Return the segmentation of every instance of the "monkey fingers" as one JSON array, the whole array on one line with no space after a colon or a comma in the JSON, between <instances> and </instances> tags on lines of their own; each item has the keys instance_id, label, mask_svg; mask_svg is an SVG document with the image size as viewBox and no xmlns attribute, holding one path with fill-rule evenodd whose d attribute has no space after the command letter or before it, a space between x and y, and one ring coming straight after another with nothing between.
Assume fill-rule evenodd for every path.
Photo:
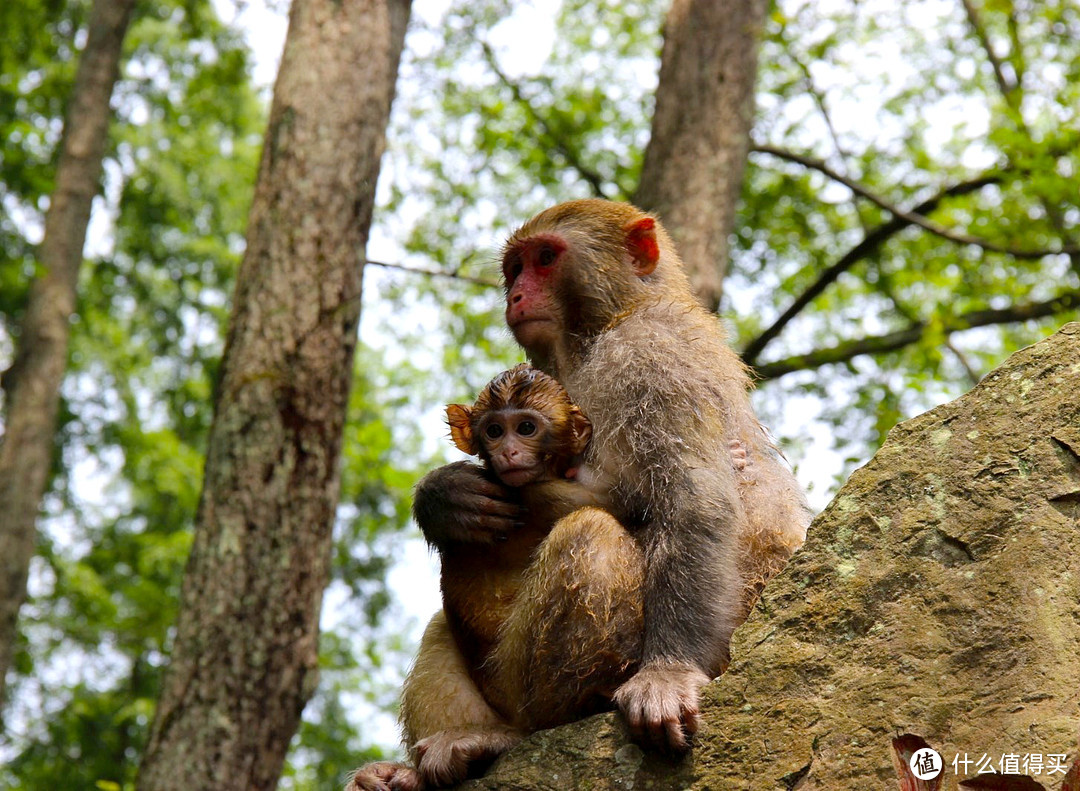
<instances>
[{"instance_id":1,"label":"monkey fingers","mask_svg":"<svg viewBox=\"0 0 1080 791\"><path fill-rule=\"evenodd\" d=\"M740 440L729 440L729 450L733 467L736 472L742 472L751 464L747 449Z\"/></svg>"},{"instance_id":2,"label":"monkey fingers","mask_svg":"<svg viewBox=\"0 0 1080 791\"><path fill-rule=\"evenodd\" d=\"M463 495L461 499L463 511L463 520L475 541L487 543L496 538L505 537L507 533L520 526L524 513L520 504L500 485L482 479L475 495Z\"/></svg>"},{"instance_id":3,"label":"monkey fingers","mask_svg":"<svg viewBox=\"0 0 1080 791\"><path fill-rule=\"evenodd\" d=\"M700 688L709 682L709 677L699 669L689 664L672 662L645 666L616 691L614 699L625 718L635 740L668 752L681 753L690 748L690 738L697 732L699 725L698 701Z\"/></svg>"},{"instance_id":4,"label":"monkey fingers","mask_svg":"<svg viewBox=\"0 0 1080 791\"><path fill-rule=\"evenodd\" d=\"M353 774L346 786L345 791L423 791L425 786L416 770L403 764L391 762L375 762L360 768Z\"/></svg>"},{"instance_id":5,"label":"monkey fingers","mask_svg":"<svg viewBox=\"0 0 1080 791\"><path fill-rule=\"evenodd\" d=\"M481 468L469 462L455 462L432 471L416 486L413 511L417 522L429 543L440 546L456 542L489 544L507 535L522 521L522 509L508 489L486 478Z\"/></svg>"},{"instance_id":6,"label":"monkey fingers","mask_svg":"<svg viewBox=\"0 0 1080 791\"><path fill-rule=\"evenodd\" d=\"M465 780L472 770L485 768L492 760L508 750L523 738L521 731L508 727L494 727L474 730L442 731L421 740L413 747L418 760L418 770L423 782L433 788L453 786Z\"/></svg>"}]
</instances>

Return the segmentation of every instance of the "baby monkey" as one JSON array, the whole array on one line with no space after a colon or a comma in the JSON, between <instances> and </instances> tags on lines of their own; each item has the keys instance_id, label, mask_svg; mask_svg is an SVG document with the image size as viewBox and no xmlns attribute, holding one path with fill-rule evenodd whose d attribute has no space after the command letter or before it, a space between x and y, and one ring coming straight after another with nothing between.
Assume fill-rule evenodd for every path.
<instances>
[{"instance_id":1,"label":"baby monkey","mask_svg":"<svg viewBox=\"0 0 1080 791\"><path fill-rule=\"evenodd\" d=\"M461 544L440 548L442 561L441 582L445 612L450 629L484 698L505 716L512 717L512 707L496 684L488 659L533 558L534 552L559 519L584 506L604 507L603 498L595 492L601 489L582 466L582 458L591 436L591 423L554 378L525 363L497 375L482 391L472 407L452 403L446 410L453 442L462 451L480 458L488 472L520 496L523 507L522 521L504 538L488 545Z\"/></svg>"},{"instance_id":2,"label":"baby monkey","mask_svg":"<svg viewBox=\"0 0 1080 791\"><path fill-rule=\"evenodd\" d=\"M555 379L524 362L498 375L483 389L473 407L453 403L446 408L453 443L465 453L479 457L488 469L507 487L521 487L528 484L576 477L578 465L591 435L591 424L578 407L572 404L566 391Z\"/></svg>"}]
</instances>

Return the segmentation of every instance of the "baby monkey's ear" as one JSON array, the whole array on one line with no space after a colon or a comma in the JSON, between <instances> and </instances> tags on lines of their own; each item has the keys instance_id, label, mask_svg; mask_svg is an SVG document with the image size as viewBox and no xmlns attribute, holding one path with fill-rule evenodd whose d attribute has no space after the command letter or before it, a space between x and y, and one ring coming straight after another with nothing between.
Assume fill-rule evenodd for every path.
<instances>
[{"instance_id":1,"label":"baby monkey's ear","mask_svg":"<svg viewBox=\"0 0 1080 791\"><path fill-rule=\"evenodd\" d=\"M472 409L468 406L457 404L451 404L446 407L447 421L450 427L451 439L459 450L470 455L478 455L479 450L471 427Z\"/></svg>"},{"instance_id":2,"label":"baby monkey's ear","mask_svg":"<svg viewBox=\"0 0 1080 791\"><path fill-rule=\"evenodd\" d=\"M574 455L579 455L583 454L591 437L591 423L588 419L577 406L570 406L568 418L573 438L570 450Z\"/></svg>"}]
</instances>

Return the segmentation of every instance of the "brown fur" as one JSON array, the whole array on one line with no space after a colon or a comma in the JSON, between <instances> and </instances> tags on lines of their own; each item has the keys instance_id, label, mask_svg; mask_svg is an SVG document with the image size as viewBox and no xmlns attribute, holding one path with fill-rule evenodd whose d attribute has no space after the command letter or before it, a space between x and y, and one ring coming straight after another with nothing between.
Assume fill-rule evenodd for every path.
<instances>
[{"instance_id":1,"label":"brown fur","mask_svg":"<svg viewBox=\"0 0 1080 791\"><path fill-rule=\"evenodd\" d=\"M698 725L698 689L726 666L731 631L742 621L762 585L802 542L810 516L804 497L749 406L747 370L727 346L720 322L694 300L670 238L656 219L627 204L590 200L563 204L537 215L509 238L504 253L508 324L534 364L555 377L592 421L592 439L584 457L592 490L604 497L604 509L578 509L541 534L509 607L494 614L495 630L483 695L464 670L469 663L442 643L439 652L422 649L406 691L417 702L401 710L408 744L424 740L435 729L451 734L450 743L500 745L487 735L492 719L516 735L567 721L617 704L637 739L675 752L685 750ZM471 470L454 464L431 473L417 487L414 513L428 540L442 551L476 552L466 574L478 574L484 547L506 527L506 511ZM439 685L455 690L450 699L437 692ZM471 730L456 723L476 718Z\"/></svg>"},{"instance_id":2,"label":"brown fur","mask_svg":"<svg viewBox=\"0 0 1080 791\"><path fill-rule=\"evenodd\" d=\"M554 375L593 421L593 437L585 459L610 486L610 512L629 528L645 553L643 669L620 689L615 698L631 725L646 739L671 749L683 749L696 719L696 686L725 667L730 637L766 577L774 573L801 542L810 517L802 494L754 415L747 395L750 384L746 368L726 344L720 321L694 300L671 240L656 219L627 204L588 200L559 205L536 216L511 237L503 254L508 290L507 321L535 364ZM747 463L737 474L730 462L732 441L745 450ZM540 256L550 249L559 255L553 265L541 265Z\"/></svg>"},{"instance_id":3,"label":"brown fur","mask_svg":"<svg viewBox=\"0 0 1080 791\"><path fill-rule=\"evenodd\" d=\"M591 433L591 425L558 382L526 363L497 375L480 393L473 407L450 405L446 412L455 444L463 451L479 456L489 471L498 476L490 440L485 437L482 429L493 421L506 426L506 441L512 429L503 414L519 416L522 410L539 426L533 436L513 438L521 454L516 463L534 471L520 491L525 507L522 524L502 541L493 545L455 544L441 550L441 587L446 620L464 656L468 670L484 697L512 720L515 707L498 692L487 660L497 642L501 629L513 611L525 573L538 546L558 520L582 506L602 504L586 486L564 478L570 469L578 468Z\"/></svg>"},{"instance_id":4,"label":"brown fur","mask_svg":"<svg viewBox=\"0 0 1080 791\"><path fill-rule=\"evenodd\" d=\"M613 692L637 669L641 653L642 616L641 591L644 581L644 559L640 547L612 515L600 508L583 508L560 520L542 544L534 562L525 575L520 595L505 625L490 663L502 706L511 711L514 722L527 732L550 727L599 711L610 709Z\"/></svg>"}]
</instances>

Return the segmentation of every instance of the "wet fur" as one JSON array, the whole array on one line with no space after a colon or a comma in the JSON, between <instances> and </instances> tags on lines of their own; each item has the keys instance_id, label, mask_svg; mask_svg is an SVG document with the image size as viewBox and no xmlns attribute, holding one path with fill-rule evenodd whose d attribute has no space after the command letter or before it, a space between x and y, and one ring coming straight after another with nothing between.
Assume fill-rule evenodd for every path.
<instances>
[{"instance_id":1,"label":"wet fur","mask_svg":"<svg viewBox=\"0 0 1080 791\"><path fill-rule=\"evenodd\" d=\"M634 276L636 249L626 245L627 228L635 228L649 216L628 205L589 200L571 202L539 214L509 239L507 250L518 249L532 237L558 233L576 255L564 277L556 307L563 325L575 329L559 336L552 348L540 350L535 361L555 376L594 424L586 462L613 483L611 511L633 532L647 555L645 662L687 662L715 675L725 665L731 632L744 617L765 576L771 576L803 541L810 514L803 495L754 415L747 394L751 384L746 368L728 346L720 321L694 300L672 242L658 222L654 227L659 256L647 276ZM742 444L752 464L736 476L728 446L733 439Z\"/></svg>"},{"instance_id":2,"label":"wet fur","mask_svg":"<svg viewBox=\"0 0 1080 791\"><path fill-rule=\"evenodd\" d=\"M528 348L532 362L557 378L593 423L586 481L605 496L606 509L576 509L549 529L533 524L533 535L500 560L515 568L528 555L510 606L495 613L484 630L491 647L457 649L445 616L435 615L403 694L402 721L414 761L425 759L415 747L426 742L472 747L480 764L527 732L569 721L617 703L637 739L681 751L697 725L699 688L726 665L730 636L765 583L802 542L810 515L804 496L750 408L748 371L727 346L720 322L692 298L680 261L664 229L656 222L654 247L649 216L628 205L591 200L559 205L533 218L508 240L504 256L509 263L537 239L552 238L573 254L553 291L559 333L553 345ZM462 551L461 580L484 580L485 544L463 551L454 517L438 511L450 476L433 474L417 488L415 513L429 541L442 550ZM484 654L481 693L468 664ZM451 760L455 779L471 765L469 757ZM648 261L650 250L659 250L659 261Z\"/></svg>"}]
</instances>

